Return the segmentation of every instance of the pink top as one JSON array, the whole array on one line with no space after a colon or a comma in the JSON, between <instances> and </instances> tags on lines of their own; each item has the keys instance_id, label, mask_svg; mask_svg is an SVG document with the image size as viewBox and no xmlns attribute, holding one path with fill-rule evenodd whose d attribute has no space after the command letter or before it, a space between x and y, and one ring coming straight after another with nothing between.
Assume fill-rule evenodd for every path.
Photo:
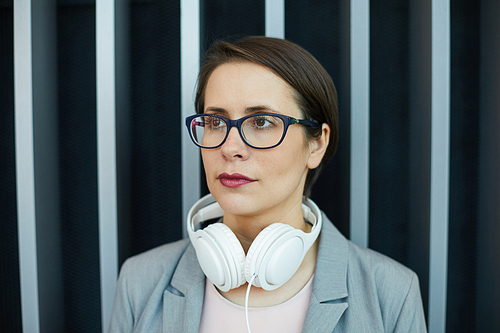
<instances>
[{"instance_id":1,"label":"pink top","mask_svg":"<svg viewBox=\"0 0 500 333\"><path fill-rule=\"evenodd\" d=\"M293 297L287 301L278 305L269 307L249 307L249 323L252 333L273 332L285 332L290 333L297 332L301 332L309 302L312 286L313 277L311 278L301 291ZM201 333L225 332L232 333L246 333L245 307L233 303L224 298L210 281L206 278L205 294L200 324L199 331ZM252 296L252 290L250 290L250 300Z\"/></svg>"}]
</instances>

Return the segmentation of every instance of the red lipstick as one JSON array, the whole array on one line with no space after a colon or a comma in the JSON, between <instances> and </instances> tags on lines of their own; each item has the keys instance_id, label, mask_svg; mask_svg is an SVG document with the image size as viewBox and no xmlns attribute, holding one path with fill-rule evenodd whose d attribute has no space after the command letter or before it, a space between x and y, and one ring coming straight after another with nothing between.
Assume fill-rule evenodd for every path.
<instances>
[{"instance_id":1,"label":"red lipstick","mask_svg":"<svg viewBox=\"0 0 500 333\"><path fill-rule=\"evenodd\" d=\"M227 173L223 173L218 176L219 180L223 186L234 188L240 187L253 182L256 181L243 175L236 173L230 175Z\"/></svg>"}]
</instances>

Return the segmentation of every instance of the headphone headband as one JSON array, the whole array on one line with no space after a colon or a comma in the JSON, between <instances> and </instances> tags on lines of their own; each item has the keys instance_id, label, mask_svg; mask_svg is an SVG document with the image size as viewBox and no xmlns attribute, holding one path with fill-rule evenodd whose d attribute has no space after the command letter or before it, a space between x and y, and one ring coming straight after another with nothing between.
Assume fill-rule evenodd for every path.
<instances>
[{"instance_id":1,"label":"headphone headband","mask_svg":"<svg viewBox=\"0 0 500 333\"><path fill-rule=\"evenodd\" d=\"M218 218L223 217L224 212L220 206L215 200L211 194L209 193L197 201L190 209L187 216L187 229L190 239L195 231L197 225L202 222L205 221ZM310 198L306 198L302 206L303 215L305 219L313 224L312 228L309 234L318 234L321 228L322 222L321 210L318 207Z\"/></svg>"}]
</instances>

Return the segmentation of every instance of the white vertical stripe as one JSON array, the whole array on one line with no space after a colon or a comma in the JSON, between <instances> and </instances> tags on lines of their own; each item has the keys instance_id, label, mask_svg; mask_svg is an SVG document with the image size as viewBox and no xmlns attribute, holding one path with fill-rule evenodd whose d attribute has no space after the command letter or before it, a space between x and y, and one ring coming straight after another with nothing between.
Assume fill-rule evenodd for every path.
<instances>
[{"instance_id":1,"label":"white vertical stripe","mask_svg":"<svg viewBox=\"0 0 500 333\"><path fill-rule=\"evenodd\" d=\"M265 0L265 35L268 37L282 38L283 40L285 37L285 0Z\"/></svg>"},{"instance_id":2,"label":"white vertical stripe","mask_svg":"<svg viewBox=\"0 0 500 333\"><path fill-rule=\"evenodd\" d=\"M115 82L115 2L111 0L96 0L96 41L97 119L98 181L100 261L102 331L108 330L118 271L117 238L117 218L116 161Z\"/></svg>"},{"instance_id":3,"label":"white vertical stripe","mask_svg":"<svg viewBox=\"0 0 500 333\"><path fill-rule=\"evenodd\" d=\"M182 141L181 139L182 157L182 215L183 237L187 237L186 225L185 220L190 207L199 199L200 193L200 154L199 149L191 142L185 124L185 117L195 113L194 105L195 87L199 69L200 53L200 7L199 0L182 0L181 3L181 125Z\"/></svg>"},{"instance_id":4,"label":"white vertical stripe","mask_svg":"<svg viewBox=\"0 0 500 333\"><path fill-rule=\"evenodd\" d=\"M33 130L33 102L32 79L32 19L31 14L32 4L30 0L15 0L14 5L14 72L15 116L16 182L17 200L19 257L22 317L23 332L40 332L37 256L36 247L35 189L34 184L34 153Z\"/></svg>"},{"instance_id":5,"label":"white vertical stripe","mask_svg":"<svg viewBox=\"0 0 500 333\"><path fill-rule=\"evenodd\" d=\"M430 217L430 252L429 285L429 333L445 333L447 287L448 231L449 174L450 118L450 5L449 0L432 0L432 74L431 121L431 194Z\"/></svg>"},{"instance_id":6,"label":"white vertical stripe","mask_svg":"<svg viewBox=\"0 0 500 333\"><path fill-rule=\"evenodd\" d=\"M370 117L369 110L369 101L370 93L369 88L370 70L369 66L370 48L369 0L351 0L350 44L351 78L351 130L350 205L350 239L357 244L363 246L368 246L369 192L369 121Z\"/></svg>"}]
</instances>

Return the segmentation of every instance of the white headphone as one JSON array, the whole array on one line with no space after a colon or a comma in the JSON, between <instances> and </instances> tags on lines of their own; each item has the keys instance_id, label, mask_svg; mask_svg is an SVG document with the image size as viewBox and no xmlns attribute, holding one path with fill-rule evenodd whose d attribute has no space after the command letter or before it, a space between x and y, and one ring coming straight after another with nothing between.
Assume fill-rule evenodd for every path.
<instances>
[{"instance_id":1,"label":"white headphone","mask_svg":"<svg viewBox=\"0 0 500 333\"><path fill-rule=\"evenodd\" d=\"M312 200L308 199L302 204L303 216L307 221L314 222L310 233L306 233L289 225L281 223L273 223L261 231L257 236L250 247L246 256L240 242L228 226L219 222L211 224L203 229L195 230L196 226L201 222L222 217L225 213L220 206L214 199L210 193L195 203L188 213L187 220L187 228L190 240L195 249L199 263L204 273L210 281L222 291L227 291L238 287L251 280L255 274L252 285L268 290L273 290L281 286L293 276L299 267L305 255L319 235L322 225L321 211Z\"/></svg>"}]
</instances>

